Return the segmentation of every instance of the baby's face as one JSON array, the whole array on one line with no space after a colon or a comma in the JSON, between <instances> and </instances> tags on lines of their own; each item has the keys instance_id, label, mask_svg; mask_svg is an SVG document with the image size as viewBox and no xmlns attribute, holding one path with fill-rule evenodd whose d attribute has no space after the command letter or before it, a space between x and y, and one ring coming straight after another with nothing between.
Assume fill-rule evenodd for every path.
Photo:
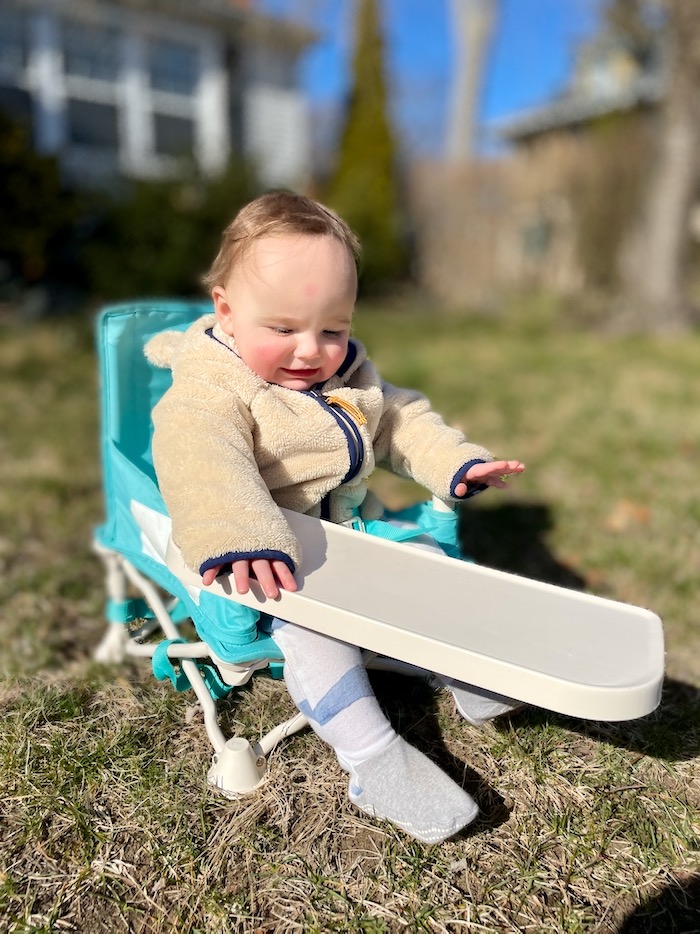
<instances>
[{"instance_id":1,"label":"baby's face","mask_svg":"<svg viewBox=\"0 0 700 934\"><path fill-rule=\"evenodd\" d=\"M357 285L354 261L346 247L331 235L282 235L262 238L255 243L246 257L233 272L225 287L216 287L212 292L218 321L225 333L234 338L239 356L258 375L267 381L290 389L305 390L325 381L337 371L346 356Z\"/></svg>"}]
</instances>

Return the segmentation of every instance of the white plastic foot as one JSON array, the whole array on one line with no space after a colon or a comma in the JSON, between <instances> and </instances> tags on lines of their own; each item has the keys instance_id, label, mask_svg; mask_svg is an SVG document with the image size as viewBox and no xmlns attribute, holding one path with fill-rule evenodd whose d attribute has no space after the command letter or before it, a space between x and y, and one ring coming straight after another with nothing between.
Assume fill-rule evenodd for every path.
<instances>
[{"instance_id":1,"label":"white plastic foot","mask_svg":"<svg viewBox=\"0 0 700 934\"><path fill-rule=\"evenodd\" d=\"M264 659L244 665L236 665L222 661L214 652L210 650L210 654L219 671L220 676L223 682L228 685L234 687L241 686L247 683L253 675L255 671L265 668L269 663L270 659Z\"/></svg>"},{"instance_id":2,"label":"white plastic foot","mask_svg":"<svg viewBox=\"0 0 700 934\"><path fill-rule=\"evenodd\" d=\"M243 738L232 738L226 742L224 748L213 756L211 766L207 774L207 783L229 798L236 798L251 792L258 788L265 780L267 768L264 756L258 755L248 741Z\"/></svg>"},{"instance_id":3,"label":"white plastic foot","mask_svg":"<svg viewBox=\"0 0 700 934\"><path fill-rule=\"evenodd\" d=\"M94 658L98 663L109 664L118 664L124 661L127 654L127 647L130 636L125 626L120 623L111 623L103 638L94 653Z\"/></svg>"}]
</instances>

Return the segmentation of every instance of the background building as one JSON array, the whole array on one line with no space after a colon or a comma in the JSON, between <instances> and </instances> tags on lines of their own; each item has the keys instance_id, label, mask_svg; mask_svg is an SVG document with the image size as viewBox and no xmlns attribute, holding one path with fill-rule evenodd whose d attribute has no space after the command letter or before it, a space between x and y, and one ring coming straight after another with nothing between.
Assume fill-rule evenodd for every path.
<instances>
[{"instance_id":1,"label":"background building","mask_svg":"<svg viewBox=\"0 0 700 934\"><path fill-rule=\"evenodd\" d=\"M297 66L301 53L314 37L306 28L256 13L245 0L148 0L0 0L0 109L30 125L36 150L58 156L66 180L81 184L103 184L119 176L158 178L177 172L184 159L192 160L208 175L222 170L233 152L255 162L264 184L303 186L310 162L309 106L299 88Z\"/></svg>"},{"instance_id":2,"label":"background building","mask_svg":"<svg viewBox=\"0 0 700 934\"><path fill-rule=\"evenodd\" d=\"M666 92L667 79L661 45L651 45L645 57L637 57L618 36L603 34L581 45L567 92L547 103L501 123L497 130L510 147L500 157L456 163L417 165L412 178L419 246L421 283L451 306L498 310L506 293L543 289L569 297L586 288L612 288L617 276L617 251L636 204L648 168L651 143L657 134L660 106Z\"/></svg>"}]
</instances>

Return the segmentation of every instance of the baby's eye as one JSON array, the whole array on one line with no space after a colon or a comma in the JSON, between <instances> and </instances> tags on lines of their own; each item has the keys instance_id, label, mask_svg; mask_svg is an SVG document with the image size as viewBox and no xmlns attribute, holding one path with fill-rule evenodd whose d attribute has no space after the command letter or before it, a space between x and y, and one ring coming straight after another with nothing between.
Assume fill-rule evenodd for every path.
<instances>
[{"instance_id":1,"label":"baby's eye","mask_svg":"<svg viewBox=\"0 0 700 934\"><path fill-rule=\"evenodd\" d=\"M332 337L337 337L341 335L342 335L343 331L339 330L333 330L327 329L323 332L325 336Z\"/></svg>"},{"instance_id":2,"label":"baby's eye","mask_svg":"<svg viewBox=\"0 0 700 934\"><path fill-rule=\"evenodd\" d=\"M276 333L285 335L292 333L292 329L284 327L273 327L272 330Z\"/></svg>"}]
</instances>

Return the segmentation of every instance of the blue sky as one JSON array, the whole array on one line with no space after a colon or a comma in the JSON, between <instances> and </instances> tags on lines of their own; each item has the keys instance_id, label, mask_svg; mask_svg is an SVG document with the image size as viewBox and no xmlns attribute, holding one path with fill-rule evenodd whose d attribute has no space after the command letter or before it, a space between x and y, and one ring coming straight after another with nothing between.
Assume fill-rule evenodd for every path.
<instances>
[{"instance_id":1,"label":"blue sky","mask_svg":"<svg viewBox=\"0 0 700 934\"><path fill-rule=\"evenodd\" d=\"M494 32L490 61L484 80L482 103L482 122L486 125L550 99L566 87L578 43L595 30L602 0L499 0L499 11ZM391 85L395 122L404 141L414 154L436 156L443 152L453 58L451 35L451 0L380 0L384 16L388 75ZM281 15L302 14L320 33L320 41L307 52L302 65L302 81L318 112L331 114L342 100L348 82L348 63L352 42L353 0L261 0L261 6Z\"/></svg>"}]
</instances>

